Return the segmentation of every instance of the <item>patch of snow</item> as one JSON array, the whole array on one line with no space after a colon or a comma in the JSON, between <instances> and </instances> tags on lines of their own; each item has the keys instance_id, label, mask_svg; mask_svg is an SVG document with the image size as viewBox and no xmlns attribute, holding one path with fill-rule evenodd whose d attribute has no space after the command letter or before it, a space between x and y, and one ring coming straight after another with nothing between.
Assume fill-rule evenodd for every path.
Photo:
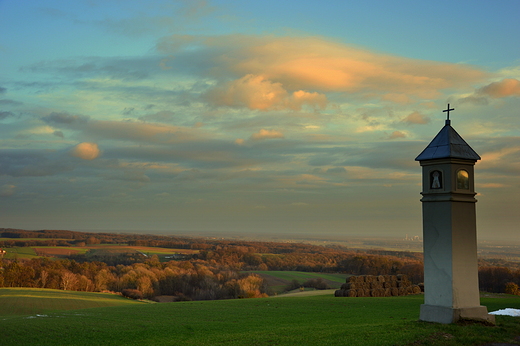
<instances>
[{"instance_id":1,"label":"patch of snow","mask_svg":"<svg viewBox=\"0 0 520 346\"><path fill-rule=\"evenodd\" d=\"M48 315L35 314L37 315L33 316L24 317L27 319L31 319L41 317L48 317Z\"/></svg>"},{"instance_id":2,"label":"patch of snow","mask_svg":"<svg viewBox=\"0 0 520 346\"><path fill-rule=\"evenodd\" d=\"M519 309L505 308L507 309L503 309L491 312L488 314L499 315L505 315L509 316L520 317L520 309Z\"/></svg>"}]
</instances>

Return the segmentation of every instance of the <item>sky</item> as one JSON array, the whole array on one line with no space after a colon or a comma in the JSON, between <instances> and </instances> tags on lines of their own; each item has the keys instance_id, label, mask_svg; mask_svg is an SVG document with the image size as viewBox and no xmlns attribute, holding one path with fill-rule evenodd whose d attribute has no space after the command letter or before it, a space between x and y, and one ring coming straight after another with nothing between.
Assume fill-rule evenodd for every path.
<instances>
[{"instance_id":1,"label":"sky","mask_svg":"<svg viewBox=\"0 0 520 346\"><path fill-rule=\"evenodd\" d=\"M286 234L325 237L422 235L421 166L414 160L444 125L447 103L456 110L450 113L451 125L483 159L475 165L479 238L518 239L520 228L520 44L519 0L484 1L377 1L123 0L0 0L0 227L7 228L145 232L173 234L232 233L245 235Z\"/></svg>"}]
</instances>

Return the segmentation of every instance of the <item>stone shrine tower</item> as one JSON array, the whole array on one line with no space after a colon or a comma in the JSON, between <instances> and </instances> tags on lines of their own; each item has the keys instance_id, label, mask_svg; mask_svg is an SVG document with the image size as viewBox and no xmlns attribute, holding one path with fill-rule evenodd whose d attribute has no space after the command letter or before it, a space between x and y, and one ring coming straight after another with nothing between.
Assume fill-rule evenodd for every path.
<instances>
[{"instance_id":1,"label":"stone shrine tower","mask_svg":"<svg viewBox=\"0 0 520 346\"><path fill-rule=\"evenodd\" d=\"M424 302L420 310L420 320L441 323L454 323L461 319L482 320L494 323L494 316L488 314L486 307L480 305L478 278L476 223L474 176L474 165L480 157L451 126L449 115L450 110L449 105L445 111L448 115L445 125L437 135L415 160L422 166L422 195L424 266L424 281L425 289Z\"/></svg>"}]
</instances>

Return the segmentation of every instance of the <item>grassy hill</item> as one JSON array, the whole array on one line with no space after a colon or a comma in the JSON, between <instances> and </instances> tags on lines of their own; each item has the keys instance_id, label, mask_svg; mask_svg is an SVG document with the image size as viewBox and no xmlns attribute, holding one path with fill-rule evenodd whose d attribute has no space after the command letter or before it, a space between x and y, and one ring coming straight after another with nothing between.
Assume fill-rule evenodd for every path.
<instances>
[{"instance_id":1,"label":"grassy hill","mask_svg":"<svg viewBox=\"0 0 520 346\"><path fill-rule=\"evenodd\" d=\"M145 303L132 300L113 294L82 292L64 291L48 289L18 288L0 288L0 318L7 316L29 315L44 314L55 311L62 311L101 307L128 305L143 304Z\"/></svg>"},{"instance_id":2,"label":"grassy hill","mask_svg":"<svg viewBox=\"0 0 520 346\"><path fill-rule=\"evenodd\" d=\"M16 304L28 305L23 296L33 300L35 295L54 303L68 299L85 300L89 302L82 308L76 305L75 310L66 310L72 306L66 303L66 309L57 306L43 314L11 309L11 313L4 313L0 318L1 345L140 345L314 345L482 345L488 342L509 342L520 333L520 317L497 316L498 326L491 327L478 324L446 325L418 322L419 307L423 300L422 296L379 298L336 298L331 295L215 301L201 301L155 304L136 303L129 301L119 305L120 299L115 299L116 305L93 308L90 302L106 299L104 295L91 293L29 290L23 289L0 289L0 306L3 311L6 301L16 296L18 290L20 298ZM482 302L491 311L504 308L520 308L520 297L503 295L493 298L483 298Z\"/></svg>"}]
</instances>

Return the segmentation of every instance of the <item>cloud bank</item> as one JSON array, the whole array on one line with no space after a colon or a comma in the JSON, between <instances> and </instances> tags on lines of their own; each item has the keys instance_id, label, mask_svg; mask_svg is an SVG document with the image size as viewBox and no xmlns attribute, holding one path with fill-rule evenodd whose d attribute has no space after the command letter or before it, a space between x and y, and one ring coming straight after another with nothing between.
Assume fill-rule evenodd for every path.
<instances>
[{"instance_id":1,"label":"cloud bank","mask_svg":"<svg viewBox=\"0 0 520 346\"><path fill-rule=\"evenodd\" d=\"M300 91L316 93L315 97L325 92L339 92L360 94L366 96L375 94L380 97L433 98L438 97L442 89L460 87L483 80L488 74L478 68L465 65L416 60L394 56L353 47L319 37L268 37L239 35L210 37L174 35L161 40L157 47L158 52L180 56L182 61L194 53L205 55L206 72L219 81L211 98L215 101L217 95L221 96L221 104L234 105L240 102L252 108L267 109L275 104L280 103L287 93ZM226 80L233 76L233 80Z\"/></svg>"}]
</instances>

